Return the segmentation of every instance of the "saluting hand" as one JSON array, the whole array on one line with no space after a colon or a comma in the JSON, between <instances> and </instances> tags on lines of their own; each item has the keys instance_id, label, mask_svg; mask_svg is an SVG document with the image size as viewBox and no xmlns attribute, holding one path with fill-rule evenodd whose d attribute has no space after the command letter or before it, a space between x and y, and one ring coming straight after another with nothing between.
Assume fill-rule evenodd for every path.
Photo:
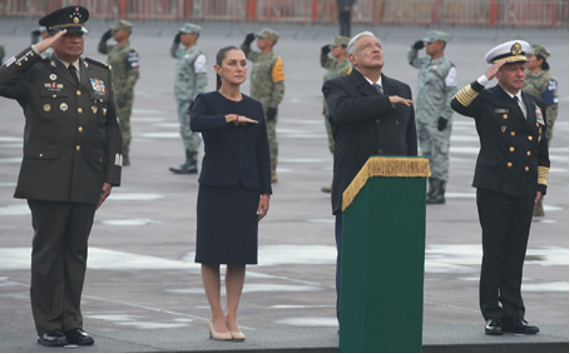
<instances>
[{"instance_id":1,"label":"saluting hand","mask_svg":"<svg viewBox=\"0 0 570 354\"><path fill-rule=\"evenodd\" d=\"M58 40L64 35L68 32L67 31L66 29L56 33L56 35L52 37L51 36L36 44L35 45L36 48L41 52L43 52L50 47Z\"/></svg>"},{"instance_id":2,"label":"saluting hand","mask_svg":"<svg viewBox=\"0 0 570 354\"><path fill-rule=\"evenodd\" d=\"M269 194L263 194L260 199L258 206L257 213L258 216L257 220L259 221L266 216L267 213L269 209L269 201L270 199Z\"/></svg>"},{"instance_id":3,"label":"saluting hand","mask_svg":"<svg viewBox=\"0 0 570 354\"><path fill-rule=\"evenodd\" d=\"M107 198L110 195L112 186L109 183L105 182L104 183L101 192L100 197L99 204L98 202L97 209L98 209Z\"/></svg>"},{"instance_id":4,"label":"saluting hand","mask_svg":"<svg viewBox=\"0 0 570 354\"><path fill-rule=\"evenodd\" d=\"M491 80L496 77L497 73L498 75L499 69L506 63L506 59L502 61L498 62L491 65L487 71L485 75L487 78L487 79Z\"/></svg>"}]
</instances>

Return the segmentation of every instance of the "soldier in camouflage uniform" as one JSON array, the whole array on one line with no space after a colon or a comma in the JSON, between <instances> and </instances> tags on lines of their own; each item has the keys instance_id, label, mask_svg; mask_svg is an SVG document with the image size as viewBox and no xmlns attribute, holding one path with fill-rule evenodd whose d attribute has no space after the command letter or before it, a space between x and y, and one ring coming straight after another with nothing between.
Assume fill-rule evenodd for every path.
<instances>
[{"instance_id":1,"label":"soldier in camouflage uniform","mask_svg":"<svg viewBox=\"0 0 570 354\"><path fill-rule=\"evenodd\" d=\"M1 66L3 62L3 58L5 57L5 51L3 46L1 44L0 47L0 64Z\"/></svg>"},{"instance_id":2,"label":"soldier in camouflage uniform","mask_svg":"<svg viewBox=\"0 0 570 354\"><path fill-rule=\"evenodd\" d=\"M139 77L139 55L129 42L129 38L132 31L133 26L130 22L123 20L119 20L113 28L104 33L99 43L98 48L99 53L104 54L108 54L108 63L112 66L113 80L121 132L123 137L123 166L130 166L130 158L129 149L131 138L130 118L134 101L134 87ZM118 45L107 45L107 41L113 36Z\"/></svg>"},{"instance_id":3,"label":"soldier in camouflage uniform","mask_svg":"<svg viewBox=\"0 0 570 354\"><path fill-rule=\"evenodd\" d=\"M347 47L350 37L336 36L331 44L324 45L321 49L320 62L322 67L327 70L324 77L324 81L326 81L336 77L348 74L352 70L346 54ZM328 144L330 152L334 154L334 141L331 126L329 120L329 115L326 101L323 96L323 112L328 138ZM329 185L329 186L322 187L321 191L327 193L331 193L333 187ZM333 58L328 55L331 54Z\"/></svg>"},{"instance_id":4,"label":"soldier in camouflage uniform","mask_svg":"<svg viewBox=\"0 0 570 354\"><path fill-rule=\"evenodd\" d=\"M207 84L207 58L205 54L196 44L201 30L200 26L189 23L185 23L176 36L170 50L171 56L178 59L174 89L174 94L177 101L177 108L180 127L180 132L184 145L186 157L186 162L178 167L169 167L170 171L177 174L196 174L198 171L198 151L201 141L200 133L191 131L189 126L190 116L190 108L197 95L204 92Z\"/></svg>"},{"instance_id":5,"label":"soldier in camouflage uniform","mask_svg":"<svg viewBox=\"0 0 570 354\"><path fill-rule=\"evenodd\" d=\"M550 67L547 60L551 53L542 46L538 44L534 44L526 55L529 61L526 66L527 70L526 80L522 90L541 98L545 104L546 112L546 127L548 140L549 147L553 136L553 127L558 115L558 110L557 81L553 79L549 72ZM543 198L541 198L534 208L534 216L545 216L542 202Z\"/></svg>"},{"instance_id":6,"label":"soldier in camouflage uniform","mask_svg":"<svg viewBox=\"0 0 570 354\"><path fill-rule=\"evenodd\" d=\"M251 76L251 85L250 96L258 100L262 103L267 124L267 128L271 159L272 183L277 183L277 177L276 171L278 151L278 144L276 134L276 126L278 119L278 106L283 99L284 91L284 82L285 78L284 74L283 63L280 57L273 52L273 48L278 39L278 35L275 31L266 28L257 34L251 33L247 35L244 42L241 47L247 58L254 63ZM261 51L252 51L251 44L256 37L258 46Z\"/></svg>"},{"instance_id":7,"label":"soldier in camouflage uniform","mask_svg":"<svg viewBox=\"0 0 570 354\"><path fill-rule=\"evenodd\" d=\"M420 69L418 76L418 88L415 102L417 131L421 152L429 159L431 174L429 181L429 189L426 199L427 204L444 204L446 184L449 178L449 156L450 138L452 126L452 110L450 104L452 98L457 91L457 74L455 66L443 53L448 37L446 33L439 31L430 31L425 39L416 41L407 54L408 62L414 67ZM427 56L418 57L418 50L425 47Z\"/></svg>"}]
</instances>

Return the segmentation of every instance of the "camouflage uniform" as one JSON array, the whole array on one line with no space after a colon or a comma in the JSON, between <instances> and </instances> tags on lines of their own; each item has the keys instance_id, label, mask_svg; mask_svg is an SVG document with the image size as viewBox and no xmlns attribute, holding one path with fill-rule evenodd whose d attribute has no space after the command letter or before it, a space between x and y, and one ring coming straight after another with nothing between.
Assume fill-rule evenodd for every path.
<instances>
[{"instance_id":1,"label":"camouflage uniform","mask_svg":"<svg viewBox=\"0 0 570 354\"><path fill-rule=\"evenodd\" d=\"M265 56L261 56L261 52L252 50L250 44L243 43L241 48L246 55L247 59L254 63L251 75L251 81L250 96L260 101L263 107L266 118L269 108L277 109L283 98L285 86L284 81L285 79L282 59L272 51ZM278 149L278 144L276 134L276 126L278 119L278 113L273 120L267 120L267 127L272 169L272 180L276 182L275 171L277 163ZM263 30L257 36L262 38L269 30Z\"/></svg>"},{"instance_id":2,"label":"camouflage uniform","mask_svg":"<svg viewBox=\"0 0 570 354\"><path fill-rule=\"evenodd\" d=\"M558 110L557 81L553 79L548 70L541 70L540 72L532 74L528 70L525 82L522 90L541 98L545 104L546 112L546 127L549 147L553 136L553 127L557 118ZM535 44L531 48L528 55L539 55L543 57L545 61L549 57L550 53L543 47ZM543 198L542 197L535 207L533 216L543 216L545 215L542 203Z\"/></svg>"},{"instance_id":3,"label":"camouflage uniform","mask_svg":"<svg viewBox=\"0 0 570 354\"><path fill-rule=\"evenodd\" d=\"M3 58L5 57L5 51L3 46L1 44L0 47L0 64L1 66L3 62Z\"/></svg>"},{"instance_id":4,"label":"camouflage uniform","mask_svg":"<svg viewBox=\"0 0 570 354\"><path fill-rule=\"evenodd\" d=\"M175 40L170 49L172 57L178 59L174 89L174 94L177 101L177 108L180 127L180 132L186 152L188 165L186 169L181 166L180 168L170 168L174 173L180 173L190 167L197 172L197 155L201 140L200 133L191 131L189 126L190 116L190 108L197 95L204 92L207 84L207 58L204 52L200 48L195 45L188 49ZM185 24L180 30L181 33L199 33L201 27L191 24Z\"/></svg>"},{"instance_id":5,"label":"camouflage uniform","mask_svg":"<svg viewBox=\"0 0 570 354\"><path fill-rule=\"evenodd\" d=\"M543 100L546 107L546 119L548 142L549 146L553 136L553 127L557 118L558 112L558 103L557 88L558 84L556 80L553 79L548 70L543 70L534 74L527 71L526 80L522 90L541 98ZM540 55L546 59L550 54L545 48L539 45L533 45L528 54L531 55Z\"/></svg>"},{"instance_id":6,"label":"camouflage uniform","mask_svg":"<svg viewBox=\"0 0 570 354\"><path fill-rule=\"evenodd\" d=\"M453 111L450 105L451 100L457 91L456 67L445 55L433 61L430 56L418 57L418 50L413 45L407 55L408 61L414 68L419 68L417 93L415 102L416 114L417 133L420 145L421 153L429 159L431 173L430 184L430 191L434 191L437 183L441 184L442 191L445 192L445 185L449 178L449 156L450 138L452 127L452 117ZM438 128L440 117L448 122L442 131ZM425 43L433 39L429 37L424 39Z\"/></svg>"},{"instance_id":7,"label":"camouflage uniform","mask_svg":"<svg viewBox=\"0 0 570 354\"><path fill-rule=\"evenodd\" d=\"M139 77L139 56L135 49L128 43L122 46L114 45L107 45L106 41L100 40L98 47L99 53L108 55L108 62L112 67L113 77L120 127L123 138L123 165L127 167L130 163L129 149L131 138L130 118L134 101L134 87ZM126 22L121 20L119 23ZM116 30L117 24L114 28Z\"/></svg>"},{"instance_id":8,"label":"camouflage uniform","mask_svg":"<svg viewBox=\"0 0 570 354\"><path fill-rule=\"evenodd\" d=\"M351 66L347 59L340 62L333 58L332 58L327 54L321 53L320 60L321 66L327 70L324 76L324 82L336 77L348 74L351 70ZM330 123L328 119L329 114L326 102L323 96L323 115L325 119L325 124L327 132L330 152L334 154L334 140L332 135L332 131ZM347 37L337 36L330 46L345 45L345 47L350 39Z\"/></svg>"}]
</instances>

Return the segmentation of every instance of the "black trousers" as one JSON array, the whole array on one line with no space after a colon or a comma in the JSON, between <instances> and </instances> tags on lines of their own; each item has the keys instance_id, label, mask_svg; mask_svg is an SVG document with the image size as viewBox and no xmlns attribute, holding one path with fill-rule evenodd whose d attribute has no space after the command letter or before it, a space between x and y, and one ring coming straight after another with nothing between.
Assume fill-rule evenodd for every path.
<instances>
[{"instance_id":1,"label":"black trousers","mask_svg":"<svg viewBox=\"0 0 570 354\"><path fill-rule=\"evenodd\" d=\"M337 249L336 275L336 288L337 298L336 305L337 319L339 319L340 311L340 287L341 265L341 260L342 238L342 212L338 211L335 215L335 238Z\"/></svg>"},{"instance_id":2,"label":"black trousers","mask_svg":"<svg viewBox=\"0 0 570 354\"><path fill-rule=\"evenodd\" d=\"M33 316L38 334L49 332L57 329L65 331L83 327L83 320L80 308L81 296L83 288L87 257L87 242L92 226L97 205L88 204L27 200L31 211L34 234L32 245L31 286L30 292Z\"/></svg>"},{"instance_id":3,"label":"black trousers","mask_svg":"<svg viewBox=\"0 0 570 354\"><path fill-rule=\"evenodd\" d=\"M521 293L521 286L523 269L533 212L534 200L512 197L501 193L479 188L477 192L477 204L482 233L483 255L479 287L480 307L483 316L486 320L493 319L500 320L504 318L524 318L525 309Z\"/></svg>"},{"instance_id":4,"label":"black trousers","mask_svg":"<svg viewBox=\"0 0 570 354\"><path fill-rule=\"evenodd\" d=\"M341 36L350 37L351 27L351 10L347 11L345 11L341 9L339 9L339 16L340 34Z\"/></svg>"}]
</instances>

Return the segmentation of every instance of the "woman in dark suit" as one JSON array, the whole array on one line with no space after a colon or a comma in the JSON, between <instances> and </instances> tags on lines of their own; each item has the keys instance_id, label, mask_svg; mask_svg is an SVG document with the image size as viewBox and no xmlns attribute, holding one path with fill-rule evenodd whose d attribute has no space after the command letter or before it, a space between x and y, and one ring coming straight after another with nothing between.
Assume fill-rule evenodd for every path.
<instances>
[{"instance_id":1,"label":"woman in dark suit","mask_svg":"<svg viewBox=\"0 0 570 354\"><path fill-rule=\"evenodd\" d=\"M258 223L266 214L269 208L269 197L272 192L269 150L266 126L261 103L240 92L240 86L247 78L247 63L245 55L237 46L221 48L216 57L217 91L198 95L191 113L190 124L192 131L202 132L205 147L197 205L197 223L196 262L201 264L203 283L212 314L209 326L210 337L217 340L243 340L244 336L237 324L237 309L244 284L246 264L257 264L257 245ZM220 264L227 264L225 280L227 297L227 313L224 317L220 299Z\"/></svg>"}]
</instances>

